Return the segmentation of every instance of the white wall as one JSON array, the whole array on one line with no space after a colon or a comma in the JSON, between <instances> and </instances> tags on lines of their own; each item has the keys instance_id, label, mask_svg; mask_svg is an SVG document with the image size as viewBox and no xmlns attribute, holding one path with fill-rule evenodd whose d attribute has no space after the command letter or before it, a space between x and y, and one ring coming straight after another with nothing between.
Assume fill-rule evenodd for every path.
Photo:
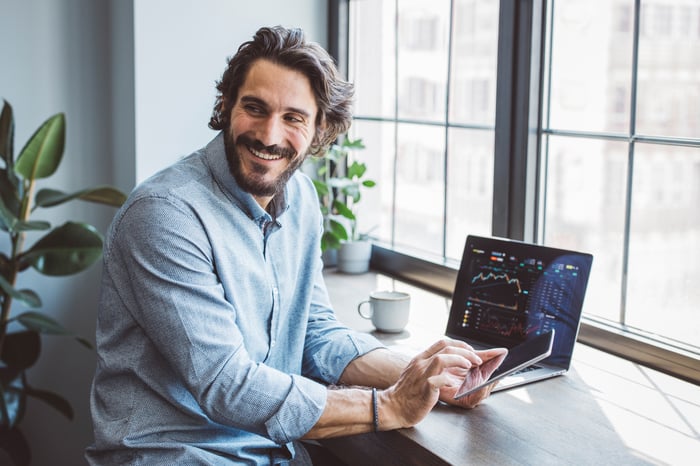
<instances>
[{"instance_id":1,"label":"white wall","mask_svg":"<svg viewBox=\"0 0 700 466\"><path fill-rule=\"evenodd\" d=\"M327 0L260 0L256 2L221 0L0 0L0 99L6 99L15 107L15 153L46 118L59 111L67 114L67 141L63 165L45 186L68 191L98 184L113 184L125 191L157 170L208 142L215 134L206 127L214 100L214 82L220 78L227 57L260 26L280 24L305 28L309 38L326 45ZM69 399L75 411L75 421L68 421L41 402L32 402L22 427L32 446L35 465L84 465L83 450L93 439L87 398L95 364L95 354L72 341L56 337L45 338L41 360L30 374L30 381L38 387L54 390ZM38 290L44 303L42 310L93 342L100 273L100 266L96 266L74 277L50 278L29 271L21 274L18 287ZM58 225L68 219L91 222L104 232L115 210L76 202L39 212L40 217ZM7 252L8 240L0 235L0 251Z\"/></svg>"},{"instance_id":2,"label":"white wall","mask_svg":"<svg viewBox=\"0 0 700 466\"><path fill-rule=\"evenodd\" d=\"M228 0L149 0L134 2L134 15L136 102L136 175L139 182L162 167L203 146L216 134L207 127L216 94L215 83L224 71L227 58L234 54L240 44L250 39L259 27L279 25L303 28L309 39L325 44L327 17L326 0L287 1L283 0L234 1Z\"/></svg>"}]
</instances>

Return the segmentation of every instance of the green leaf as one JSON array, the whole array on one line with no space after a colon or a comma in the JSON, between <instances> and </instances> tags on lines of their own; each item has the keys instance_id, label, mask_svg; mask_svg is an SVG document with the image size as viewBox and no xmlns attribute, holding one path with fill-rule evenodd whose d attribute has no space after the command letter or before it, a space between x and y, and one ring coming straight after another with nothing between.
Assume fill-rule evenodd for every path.
<instances>
[{"instance_id":1,"label":"green leaf","mask_svg":"<svg viewBox=\"0 0 700 466\"><path fill-rule=\"evenodd\" d=\"M26 391L27 395L43 400L70 420L72 420L74 416L73 410L69 402L61 396L51 391L38 389L27 387Z\"/></svg>"},{"instance_id":2,"label":"green leaf","mask_svg":"<svg viewBox=\"0 0 700 466\"><path fill-rule=\"evenodd\" d=\"M25 253L22 259L30 262L32 266L42 274L53 276L59 276L75 274L86 269L99 259L102 253L102 236L93 226L83 223L67 222L63 225L53 230L42 238L29 250Z\"/></svg>"},{"instance_id":3,"label":"green leaf","mask_svg":"<svg viewBox=\"0 0 700 466\"><path fill-rule=\"evenodd\" d=\"M355 161L348 167L347 178L361 178L364 174L366 172L367 168L366 164L358 162L359 161Z\"/></svg>"},{"instance_id":4,"label":"green leaf","mask_svg":"<svg viewBox=\"0 0 700 466\"><path fill-rule=\"evenodd\" d=\"M41 307L42 303L40 298L34 291L26 289L22 290L18 290L12 285L2 276L0 276L0 287L5 293L13 298L18 300L33 308Z\"/></svg>"},{"instance_id":5,"label":"green leaf","mask_svg":"<svg viewBox=\"0 0 700 466\"><path fill-rule=\"evenodd\" d=\"M5 205L4 199L0 196L0 225L4 231L9 231L13 232L19 220L15 214Z\"/></svg>"},{"instance_id":6,"label":"green leaf","mask_svg":"<svg viewBox=\"0 0 700 466\"><path fill-rule=\"evenodd\" d=\"M346 136L346 137L344 141L343 142L343 147L356 150L359 149L364 149L365 147L361 138L356 139L352 140Z\"/></svg>"},{"instance_id":7,"label":"green leaf","mask_svg":"<svg viewBox=\"0 0 700 466\"><path fill-rule=\"evenodd\" d=\"M348 234L346 229L344 225L336 220L329 219L328 226L329 226L329 230L333 235L335 237L339 240L348 240Z\"/></svg>"},{"instance_id":8,"label":"green leaf","mask_svg":"<svg viewBox=\"0 0 700 466\"><path fill-rule=\"evenodd\" d=\"M29 330L7 334L0 355L0 359L12 368L22 370L32 367L38 359L41 351L41 340L38 332Z\"/></svg>"},{"instance_id":9,"label":"green leaf","mask_svg":"<svg viewBox=\"0 0 700 466\"><path fill-rule=\"evenodd\" d=\"M370 188L376 186L376 182L372 180L366 180L362 182L362 185L368 188Z\"/></svg>"},{"instance_id":10,"label":"green leaf","mask_svg":"<svg viewBox=\"0 0 700 466\"><path fill-rule=\"evenodd\" d=\"M16 232L29 231L46 230L50 228L50 223L43 221L20 221L13 212L6 207L4 201L0 198L0 227L2 230L14 233Z\"/></svg>"},{"instance_id":11,"label":"green leaf","mask_svg":"<svg viewBox=\"0 0 700 466\"><path fill-rule=\"evenodd\" d=\"M31 451L28 442L20 430L16 427L6 430L0 428L0 450L4 451L9 457L13 465L28 465L31 461Z\"/></svg>"},{"instance_id":12,"label":"green leaf","mask_svg":"<svg viewBox=\"0 0 700 466\"><path fill-rule=\"evenodd\" d=\"M15 320L22 324L27 329L35 331L39 333L57 335L71 335L71 333L65 329L62 325L52 318L42 313L29 311L17 316L10 320Z\"/></svg>"},{"instance_id":13,"label":"green leaf","mask_svg":"<svg viewBox=\"0 0 700 466\"><path fill-rule=\"evenodd\" d=\"M319 197L322 197L328 194L329 190L328 186L324 183L317 180L312 180L313 183L316 189L316 191Z\"/></svg>"},{"instance_id":14,"label":"green leaf","mask_svg":"<svg viewBox=\"0 0 700 466\"><path fill-rule=\"evenodd\" d=\"M5 166L9 168L13 167L13 153L14 125L13 110L11 105L7 101L3 101L3 108L0 114L0 155L5 162Z\"/></svg>"},{"instance_id":15,"label":"green leaf","mask_svg":"<svg viewBox=\"0 0 700 466\"><path fill-rule=\"evenodd\" d=\"M22 324L25 328L44 334L67 336L73 336L78 343L89 349L93 349L93 345L89 341L84 338L77 336L63 327L60 323L43 313L28 311L17 316L9 321L15 320Z\"/></svg>"},{"instance_id":16,"label":"green leaf","mask_svg":"<svg viewBox=\"0 0 700 466\"><path fill-rule=\"evenodd\" d=\"M49 207L61 204L71 200L76 199L119 207L126 201L126 195L120 191L112 187L106 186L93 187L72 193L65 193L61 191L50 189L42 189L35 196L35 207Z\"/></svg>"},{"instance_id":17,"label":"green leaf","mask_svg":"<svg viewBox=\"0 0 700 466\"><path fill-rule=\"evenodd\" d=\"M60 164L64 149L65 143L65 116L62 112L51 117L43 123L41 127L34 133L20 153L14 170L26 179L31 181L41 178L45 178L52 175Z\"/></svg>"},{"instance_id":18,"label":"green leaf","mask_svg":"<svg viewBox=\"0 0 700 466\"><path fill-rule=\"evenodd\" d=\"M352 211L345 204L341 202L336 200L333 205L333 206L338 213L340 215L351 220L356 220L356 218Z\"/></svg>"},{"instance_id":19,"label":"green leaf","mask_svg":"<svg viewBox=\"0 0 700 466\"><path fill-rule=\"evenodd\" d=\"M322 237L321 242L321 251L325 251L329 249L340 249L341 242L333 234L329 232L325 232Z\"/></svg>"}]
</instances>

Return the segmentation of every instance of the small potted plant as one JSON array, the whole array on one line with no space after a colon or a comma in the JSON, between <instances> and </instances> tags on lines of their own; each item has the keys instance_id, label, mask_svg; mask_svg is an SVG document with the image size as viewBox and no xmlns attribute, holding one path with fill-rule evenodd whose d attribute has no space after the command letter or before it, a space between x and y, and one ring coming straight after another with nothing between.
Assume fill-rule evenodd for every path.
<instances>
[{"instance_id":1,"label":"small potted plant","mask_svg":"<svg viewBox=\"0 0 700 466\"><path fill-rule=\"evenodd\" d=\"M0 252L0 448L15 465L30 464L31 449L19 427L30 398L40 400L72 419L73 411L68 401L54 392L36 387L30 381L28 372L38 360L41 352L41 339L43 335L74 336L46 313L36 311L43 305L39 294L32 289L21 289L17 286L20 273L31 268L42 274L50 276L66 276L85 270L102 256L102 236L91 224L69 221L53 229L47 221L30 219L36 208L46 208L77 199L118 207L127 199L123 193L109 186L100 186L67 193L52 189L42 189L35 192L37 180L49 177L56 171L62 158L65 139L65 116L61 113L52 116L32 135L15 160L13 154L14 120L11 106L5 102L0 117L0 229L8 235L9 252ZM26 245L28 232L43 235L30 245ZM79 343L92 348L87 340L76 336ZM32 310L22 311L20 307L27 307ZM12 306L18 302L23 306Z\"/></svg>"},{"instance_id":2,"label":"small potted plant","mask_svg":"<svg viewBox=\"0 0 700 466\"><path fill-rule=\"evenodd\" d=\"M366 233L361 233L358 227L357 206L362 197L362 190L376 186L375 181L364 178L367 170L366 164L350 158L351 151L365 149L362 139L353 140L346 136L341 144L333 144L320 160L316 160L316 177L313 181L316 188L325 222L325 227L321 243L321 251L337 250L337 264L339 272L352 273L362 273L368 271L371 252L371 244Z\"/></svg>"}]
</instances>

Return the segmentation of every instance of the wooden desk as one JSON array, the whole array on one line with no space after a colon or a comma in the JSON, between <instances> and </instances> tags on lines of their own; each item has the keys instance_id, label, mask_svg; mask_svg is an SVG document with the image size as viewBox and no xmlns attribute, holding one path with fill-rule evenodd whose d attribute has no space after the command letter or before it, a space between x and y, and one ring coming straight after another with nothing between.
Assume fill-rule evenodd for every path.
<instances>
[{"instance_id":1,"label":"wooden desk","mask_svg":"<svg viewBox=\"0 0 700 466\"><path fill-rule=\"evenodd\" d=\"M700 387L666 375L583 345L577 344L572 369L564 376L497 393L473 410L465 410L440 404L414 428L327 440L322 443L349 464L374 465L492 465L553 464L557 465L700 464ZM356 305L374 289L395 289L412 293L411 318L406 330L397 336L374 332L382 341L400 348L424 348L443 334L449 309L449 300L379 274L343 275L330 270L326 272L327 285L339 319L348 325L362 331L373 332L371 322L360 317L356 310Z\"/></svg>"}]
</instances>

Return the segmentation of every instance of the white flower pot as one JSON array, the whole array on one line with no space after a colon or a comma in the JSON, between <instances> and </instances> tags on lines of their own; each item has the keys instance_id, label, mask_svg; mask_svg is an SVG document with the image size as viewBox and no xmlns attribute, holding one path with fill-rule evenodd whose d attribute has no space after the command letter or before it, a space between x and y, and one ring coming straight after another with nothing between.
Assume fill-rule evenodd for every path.
<instances>
[{"instance_id":1,"label":"white flower pot","mask_svg":"<svg viewBox=\"0 0 700 466\"><path fill-rule=\"evenodd\" d=\"M372 245L371 241L365 240L344 242L338 251L337 260L338 271L345 273L354 274L364 273L368 271L370 261Z\"/></svg>"}]
</instances>

